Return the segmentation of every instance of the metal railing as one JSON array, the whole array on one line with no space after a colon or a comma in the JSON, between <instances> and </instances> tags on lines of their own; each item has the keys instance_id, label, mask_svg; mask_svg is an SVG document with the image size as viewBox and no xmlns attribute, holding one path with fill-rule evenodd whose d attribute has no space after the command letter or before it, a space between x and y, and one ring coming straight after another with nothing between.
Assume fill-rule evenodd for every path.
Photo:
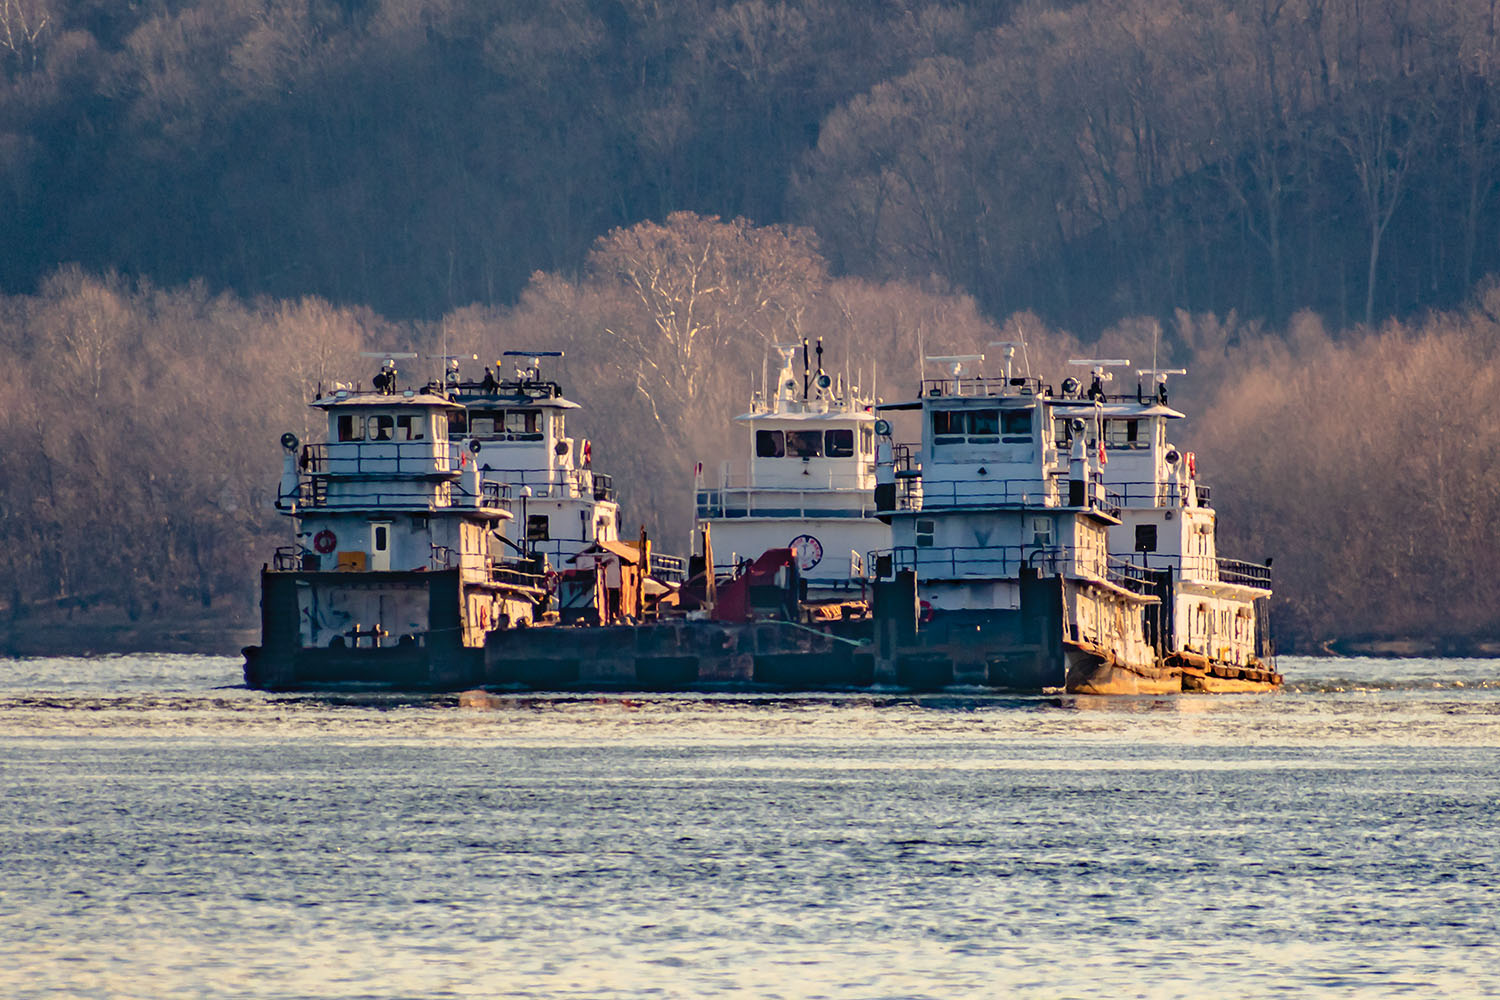
<instances>
[{"instance_id":1,"label":"metal railing","mask_svg":"<svg viewBox=\"0 0 1500 1000\"><path fill-rule=\"evenodd\" d=\"M922 397L966 396L1053 395L1051 388L1043 384L1039 378L1013 377L1009 379L993 376L976 375L925 379L921 381L921 393Z\"/></svg>"},{"instance_id":2,"label":"metal railing","mask_svg":"<svg viewBox=\"0 0 1500 1000\"><path fill-rule=\"evenodd\" d=\"M793 460L762 459L761 461L785 461L787 469L796 470L790 473L798 482L794 485L783 481L761 482L751 475L751 469L748 463L725 461L720 468L718 490L726 492L768 489L849 490L871 490L874 484L875 463L871 461L860 462L852 457L842 458L818 458L818 462L840 462L843 467L835 465L824 468L817 476L801 474L802 464Z\"/></svg>"},{"instance_id":3,"label":"metal railing","mask_svg":"<svg viewBox=\"0 0 1500 1000\"><path fill-rule=\"evenodd\" d=\"M1272 583L1272 569L1262 564L1238 560L1199 555L1160 555L1153 553L1144 553L1148 566L1152 570L1168 569L1175 570L1182 579L1193 582L1208 583L1219 582L1270 590Z\"/></svg>"},{"instance_id":4,"label":"metal railing","mask_svg":"<svg viewBox=\"0 0 1500 1000\"><path fill-rule=\"evenodd\" d=\"M774 517L872 517L877 513L872 485L868 491L849 490L837 491L779 489L768 487L743 490L698 490L696 499L697 518ZM833 503L845 499L856 499L854 503Z\"/></svg>"},{"instance_id":5,"label":"metal railing","mask_svg":"<svg viewBox=\"0 0 1500 1000\"><path fill-rule=\"evenodd\" d=\"M1172 484L1164 481L1158 482L1143 481L1139 482L1108 482L1108 488L1112 493L1117 494L1120 505L1124 507L1169 507L1182 506L1187 489L1192 489L1197 505L1203 507L1211 507L1211 488L1203 485Z\"/></svg>"},{"instance_id":6,"label":"metal railing","mask_svg":"<svg viewBox=\"0 0 1500 1000\"><path fill-rule=\"evenodd\" d=\"M1136 593L1150 593L1150 571L1131 562L1068 546L1031 546L942 547L902 546L869 552L867 563L878 577L883 578L903 570L914 570L921 579L1017 579L1023 570L1039 570L1045 575L1101 579Z\"/></svg>"},{"instance_id":7,"label":"metal railing","mask_svg":"<svg viewBox=\"0 0 1500 1000\"><path fill-rule=\"evenodd\" d=\"M1068 506L1066 476L1054 473L1046 479L970 480L941 480L933 482L917 477L898 481L896 506L898 510L927 510L965 506L1028 508ZM1114 517L1119 517L1123 498L1103 488L1102 476L1092 473L1085 491L1084 503Z\"/></svg>"},{"instance_id":8,"label":"metal railing","mask_svg":"<svg viewBox=\"0 0 1500 1000\"><path fill-rule=\"evenodd\" d=\"M651 569L652 575L660 579L672 582L680 582L685 579L686 571L686 560L680 557L652 552L651 560Z\"/></svg>"},{"instance_id":9,"label":"metal railing","mask_svg":"<svg viewBox=\"0 0 1500 1000\"><path fill-rule=\"evenodd\" d=\"M304 474L330 476L424 476L452 474L460 470L460 450L450 442L428 440L406 441L389 440L385 441L334 442L312 443L305 445L299 458L299 467Z\"/></svg>"},{"instance_id":10,"label":"metal railing","mask_svg":"<svg viewBox=\"0 0 1500 1000\"><path fill-rule=\"evenodd\" d=\"M1271 567L1264 565L1238 560L1221 558L1216 561L1220 581L1242 585L1270 589L1272 578Z\"/></svg>"},{"instance_id":11,"label":"metal railing","mask_svg":"<svg viewBox=\"0 0 1500 1000\"><path fill-rule=\"evenodd\" d=\"M1054 507L1059 505L1058 485L1054 482L1032 478L996 480L944 480L932 481L922 477L920 502L914 506L910 502L913 498L905 491L898 491L897 509L916 509L952 506L1025 506ZM909 478L908 483L917 481Z\"/></svg>"},{"instance_id":12,"label":"metal railing","mask_svg":"<svg viewBox=\"0 0 1500 1000\"><path fill-rule=\"evenodd\" d=\"M597 501L614 500L612 477L594 473L589 469L498 469L481 466L484 475L495 478L511 487L513 493L524 487L530 487L535 498L584 498L591 497Z\"/></svg>"},{"instance_id":13,"label":"metal railing","mask_svg":"<svg viewBox=\"0 0 1500 1000\"><path fill-rule=\"evenodd\" d=\"M299 508L329 510L360 510L376 508L392 508L446 509L452 507L484 507L512 511L511 488L506 484L491 480L482 480L478 495L471 490L466 479L438 483L436 489L428 489L417 483L412 489L366 488L350 489L348 481L337 480L338 489L332 491L328 477L319 475L299 479L295 498Z\"/></svg>"}]
</instances>

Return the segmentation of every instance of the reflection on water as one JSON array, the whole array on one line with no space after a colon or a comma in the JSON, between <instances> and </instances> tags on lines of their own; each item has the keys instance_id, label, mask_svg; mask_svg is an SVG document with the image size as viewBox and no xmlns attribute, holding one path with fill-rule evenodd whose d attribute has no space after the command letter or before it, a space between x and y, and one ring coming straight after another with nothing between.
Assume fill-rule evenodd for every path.
<instances>
[{"instance_id":1,"label":"reflection on water","mask_svg":"<svg viewBox=\"0 0 1500 1000\"><path fill-rule=\"evenodd\" d=\"M418 696L350 691L270 696L238 688L237 660L170 656L0 662L0 994L8 997L763 996L805 997L1114 996L1479 996L1500 993L1496 800L1500 776L1500 665L1493 661L1283 660L1288 688L1279 694L1124 698L947 694Z\"/></svg>"}]
</instances>

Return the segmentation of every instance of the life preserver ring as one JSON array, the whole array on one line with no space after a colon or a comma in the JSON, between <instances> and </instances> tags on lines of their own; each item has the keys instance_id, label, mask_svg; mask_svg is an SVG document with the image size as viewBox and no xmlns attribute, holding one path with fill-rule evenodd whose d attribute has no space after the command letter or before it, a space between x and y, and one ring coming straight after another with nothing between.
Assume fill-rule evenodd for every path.
<instances>
[{"instance_id":1,"label":"life preserver ring","mask_svg":"<svg viewBox=\"0 0 1500 1000\"><path fill-rule=\"evenodd\" d=\"M329 554L334 550L337 544L337 537L331 530L325 529L314 535L313 542L314 549L321 554Z\"/></svg>"},{"instance_id":2,"label":"life preserver ring","mask_svg":"<svg viewBox=\"0 0 1500 1000\"><path fill-rule=\"evenodd\" d=\"M582 463L585 468L591 467L592 458L591 441L585 438L582 444Z\"/></svg>"},{"instance_id":3,"label":"life preserver ring","mask_svg":"<svg viewBox=\"0 0 1500 1000\"><path fill-rule=\"evenodd\" d=\"M1187 452L1186 457L1188 474L1189 478L1196 478L1196 456L1194 452Z\"/></svg>"},{"instance_id":4,"label":"life preserver ring","mask_svg":"<svg viewBox=\"0 0 1500 1000\"><path fill-rule=\"evenodd\" d=\"M934 609L932 603L926 600L920 600L920 610L919 619L921 623L926 624L932 622L934 615Z\"/></svg>"},{"instance_id":5,"label":"life preserver ring","mask_svg":"<svg viewBox=\"0 0 1500 1000\"><path fill-rule=\"evenodd\" d=\"M466 451L462 451L460 457L460 465L461 469L466 469L470 460L470 454Z\"/></svg>"},{"instance_id":6,"label":"life preserver ring","mask_svg":"<svg viewBox=\"0 0 1500 1000\"><path fill-rule=\"evenodd\" d=\"M488 604L481 604L478 608L478 622L481 628L488 629L490 618L490 613Z\"/></svg>"}]
</instances>

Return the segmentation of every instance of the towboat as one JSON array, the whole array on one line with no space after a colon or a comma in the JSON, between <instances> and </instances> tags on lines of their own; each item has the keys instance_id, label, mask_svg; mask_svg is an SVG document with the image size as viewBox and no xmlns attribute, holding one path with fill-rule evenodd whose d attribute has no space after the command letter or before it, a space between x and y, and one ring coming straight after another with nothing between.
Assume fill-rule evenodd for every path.
<instances>
[{"instance_id":1,"label":"towboat","mask_svg":"<svg viewBox=\"0 0 1500 1000\"><path fill-rule=\"evenodd\" d=\"M579 407L539 370L541 359L557 352L507 352L505 359L524 358L513 378L499 378L487 367L483 379L463 380L457 358L447 358L444 373L422 386L399 389L398 354L387 358L369 390L339 384L310 403L325 415L326 440L305 443L283 434L283 471L275 507L292 522L293 543L278 548L261 573L262 644L245 649L245 679L251 688L286 689L348 682L415 688L454 688L483 682L487 635L556 621L556 598L571 561L602 546L627 551L619 539L619 511L609 478L593 471L591 444L567 437L564 414ZM657 557L668 570L681 561Z\"/></svg>"},{"instance_id":2,"label":"towboat","mask_svg":"<svg viewBox=\"0 0 1500 1000\"><path fill-rule=\"evenodd\" d=\"M1006 345L1004 371L996 377L966 371L984 355L930 357L924 360L949 367L947 376L921 380L917 400L880 406L882 412L910 410L920 415L921 441L900 447L892 441L889 421L877 424L879 488L894 535L892 548L872 554L876 586L877 677L888 684L924 687L955 685L1132 693L1163 693L1181 690L1181 668L1162 660L1153 641L1159 627L1161 601L1138 565L1110 554L1108 534L1121 523L1118 506L1105 492L1099 458L1088 442L1101 416L1077 406L1060 412L1053 392L1037 379L1013 374L1013 346Z\"/></svg>"},{"instance_id":3,"label":"towboat","mask_svg":"<svg viewBox=\"0 0 1500 1000\"><path fill-rule=\"evenodd\" d=\"M697 468L696 515L700 528L706 529L721 571L780 547L794 549L807 603L829 616L867 607L866 553L890 546L890 527L876 517L874 490L874 400L862 394L849 376L825 372L822 338L816 341L816 363L810 359L809 343L778 346L779 370L775 382L752 394L749 408L734 420L743 430L746 458L722 462L715 476ZM800 348L802 362L800 375L794 364Z\"/></svg>"},{"instance_id":4,"label":"towboat","mask_svg":"<svg viewBox=\"0 0 1500 1000\"><path fill-rule=\"evenodd\" d=\"M1183 369L1138 369L1136 390L1110 395L1111 368L1129 366L1127 361L1087 359L1071 362L1089 369L1090 384L1069 377L1053 407L1058 428L1078 415L1088 422L1087 448L1100 456L1099 476L1119 521L1108 529L1110 558L1137 562L1161 603L1156 624L1158 650L1164 663L1181 672L1183 691L1234 692L1269 690L1281 685L1270 632L1269 600L1272 594L1270 560L1260 564L1218 556L1217 523L1210 488L1201 482L1196 455L1171 443L1170 428L1185 416L1168 405L1168 377L1185 374ZM1070 681L1070 690L1111 690L1109 676L1081 675Z\"/></svg>"}]
</instances>

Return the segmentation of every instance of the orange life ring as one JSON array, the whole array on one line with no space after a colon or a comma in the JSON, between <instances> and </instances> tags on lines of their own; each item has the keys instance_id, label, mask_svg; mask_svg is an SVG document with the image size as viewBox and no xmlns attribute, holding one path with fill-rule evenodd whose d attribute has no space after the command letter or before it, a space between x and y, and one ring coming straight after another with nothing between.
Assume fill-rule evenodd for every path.
<instances>
[{"instance_id":1,"label":"orange life ring","mask_svg":"<svg viewBox=\"0 0 1500 1000\"><path fill-rule=\"evenodd\" d=\"M1194 452L1188 452L1186 456L1188 472L1189 478L1196 478L1196 456Z\"/></svg>"},{"instance_id":2,"label":"orange life ring","mask_svg":"<svg viewBox=\"0 0 1500 1000\"><path fill-rule=\"evenodd\" d=\"M488 628L489 624L489 606L486 604L480 604L478 610L478 622L481 628Z\"/></svg>"},{"instance_id":3,"label":"orange life ring","mask_svg":"<svg viewBox=\"0 0 1500 1000\"><path fill-rule=\"evenodd\" d=\"M924 624L929 623L933 620L934 612L933 604L926 600L920 600L920 613L919 618L920 622Z\"/></svg>"},{"instance_id":4,"label":"orange life ring","mask_svg":"<svg viewBox=\"0 0 1500 1000\"><path fill-rule=\"evenodd\" d=\"M331 530L325 529L318 532L313 539L313 545L315 550L321 554L329 554L334 550L337 544L337 537Z\"/></svg>"}]
</instances>

